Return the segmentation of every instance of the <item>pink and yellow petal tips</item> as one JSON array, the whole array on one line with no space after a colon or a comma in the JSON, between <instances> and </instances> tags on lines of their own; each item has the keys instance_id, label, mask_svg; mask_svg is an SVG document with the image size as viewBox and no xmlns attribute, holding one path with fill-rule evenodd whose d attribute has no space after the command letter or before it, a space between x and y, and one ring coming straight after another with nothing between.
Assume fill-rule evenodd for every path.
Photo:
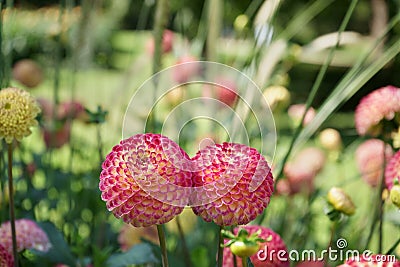
<instances>
[{"instance_id":1,"label":"pink and yellow petal tips","mask_svg":"<svg viewBox=\"0 0 400 267\"><path fill-rule=\"evenodd\" d=\"M273 179L270 167L262 155L255 149L242 144L228 143L223 143L209 146L199 151L193 159L193 192L190 203L195 214L196 214L208 222L212 221L217 224L222 226L247 224L261 214L268 205L273 191Z\"/></svg>"},{"instance_id":2,"label":"pink and yellow petal tips","mask_svg":"<svg viewBox=\"0 0 400 267\"><path fill-rule=\"evenodd\" d=\"M168 138L159 134L145 133L147 134L138 134L123 140L111 150L103 163L99 186L102 200L106 201L107 209L113 213L117 218L122 218L125 222L137 227L143 227L166 223L182 212L183 208L188 204L191 191L191 163L187 154L174 142Z\"/></svg>"}]
</instances>

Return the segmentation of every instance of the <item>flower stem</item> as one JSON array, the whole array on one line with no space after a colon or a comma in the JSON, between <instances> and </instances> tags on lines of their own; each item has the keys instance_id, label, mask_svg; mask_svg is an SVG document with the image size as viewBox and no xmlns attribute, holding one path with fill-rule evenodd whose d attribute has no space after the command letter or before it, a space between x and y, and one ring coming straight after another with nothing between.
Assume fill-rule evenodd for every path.
<instances>
[{"instance_id":1,"label":"flower stem","mask_svg":"<svg viewBox=\"0 0 400 267\"><path fill-rule=\"evenodd\" d=\"M218 245L217 262L217 267L222 267L223 263L223 245L224 239L222 235L222 232L223 228L224 227L220 226L218 232L219 230Z\"/></svg>"},{"instance_id":2,"label":"flower stem","mask_svg":"<svg viewBox=\"0 0 400 267\"><path fill-rule=\"evenodd\" d=\"M378 209L379 222L378 229L378 253L380 254L382 253L383 233L383 226L384 206L384 201L382 198L382 194L385 187L385 177L384 172L386 165L386 148L387 144L389 144L384 137L383 150L383 159L382 174L380 178L381 178L379 186L378 197L379 204Z\"/></svg>"},{"instance_id":3,"label":"flower stem","mask_svg":"<svg viewBox=\"0 0 400 267\"><path fill-rule=\"evenodd\" d=\"M17 247L16 234L15 221L14 200L13 180L12 171L12 164L13 150L12 143L8 144L8 179L9 195L9 199L10 221L11 225L12 243L12 248L14 259L14 267L18 267L18 258Z\"/></svg>"},{"instance_id":4,"label":"flower stem","mask_svg":"<svg viewBox=\"0 0 400 267\"><path fill-rule=\"evenodd\" d=\"M166 245L165 232L163 228L163 225L157 225L157 228L160 245L162 256L162 266L164 267L168 267L168 261Z\"/></svg>"},{"instance_id":5,"label":"flower stem","mask_svg":"<svg viewBox=\"0 0 400 267\"><path fill-rule=\"evenodd\" d=\"M242 267L248 267L248 262L247 264L248 260L248 257L243 257L242 260Z\"/></svg>"},{"instance_id":6,"label":"flower stem","mask_svg":"<svg viewBox=\"0 0 400 267\"><path fill-rule=\"evenodd\" d=\"M176 222L180 239L181 239L183 252L184 256L184 259L186 267L191 267L192 265L190 257L190 254L187 245L184 235L184 234L180 220L179 216L176 217Z\"/></svg>"},{"instance_id":7,"label":"flower stem","mask_svg":"<svg viewBox=\"0 0 400 267\"><path fill-rule=\"evenodd\" d=\"M331 230L331 234L330 239L328 244L327 249L326 251L330 251L330 249L332 245L335 234L337 227L337 222L335 221L332 222ZM329 259L326 254L326 256L324 258L324 265L322 266L326 267L328 266L327 264Z\"/></svg>"}]
</instances>

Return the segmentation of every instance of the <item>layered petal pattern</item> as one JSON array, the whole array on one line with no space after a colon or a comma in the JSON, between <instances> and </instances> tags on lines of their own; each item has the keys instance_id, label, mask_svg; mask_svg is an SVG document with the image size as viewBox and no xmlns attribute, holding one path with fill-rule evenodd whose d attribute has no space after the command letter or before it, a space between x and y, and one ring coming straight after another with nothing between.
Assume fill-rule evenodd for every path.
<instances>
[{"instance_id":1,"label":"layered petal pattern","mask_svg":"<svg viewBox=\"0 0 400 267\"><path fill-rule=\"evenodd\" d=\"M112 149L103 163L99 186L102 200L106 201L107 209L111 211L117 218L121 218L126 222L138 227L143 227L166 223L182 212L183 208L188 204L191 191L191 163L186 153L174 142L166 137L159 134L138 134L122 141Z\"/></svg>"},{"instance_id":2,"label":"layered petal pattern","mask_svg":"<svg viewBox=\"0 0 400 267\"><path fill-rule=\"evenodd\" d=\"M225 226L230 225L239 225L246 224L255 219L258 215L262 213L269 203L273 190L273 179L270 167L262 155L255 149L245 145L225 142L225 143L209 146L199 151L193 159L193 192L190 203L194 212L208 222L212 221L219 225Z\"/></svg>"}]
</instances>

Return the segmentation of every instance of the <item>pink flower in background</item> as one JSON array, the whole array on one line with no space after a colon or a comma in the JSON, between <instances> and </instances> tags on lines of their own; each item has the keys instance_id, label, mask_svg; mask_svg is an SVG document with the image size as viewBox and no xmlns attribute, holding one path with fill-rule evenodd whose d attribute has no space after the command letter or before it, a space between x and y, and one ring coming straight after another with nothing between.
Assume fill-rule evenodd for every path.
<instances>
[{"instance_id":1,"label":"pink flower in background","mask_svg":"<svg viewBox=\"0 0 400 267\"><path fill-rule=\"evenodd\" d=\"M237 99L238 99L237 86L235 82L231 79L227 77L220 77L216 79L215 84L207 84L204 86L203 93L203 97L208 97L216 99L226 105L231 107L235 104Z\"/></svg>"},{"instance_id":2,"label":"pink flower in background","mask_svg":"<svg viewBox=\"0 0 400 267\"><path fill-rule=\"evenodd\" d=\"M4 244L0 244L0 267L12 267L14 266L14 262L13 257L11 253L8 249L5 248Z\"/></svg>"},{"instance_id":3,"label":"pink flower in background","mask_svg":"<svg viewBox=\"0 0 400 267\"><path fill-rule=\"evenodd\" d=\"M182 55L177 61L175 66L173 67L172 72L172 77L176 82L180 84L189 81L189 79L199 74L201 65L198 61L198 58L192 55Z\"/></svg>"},{"instance_id":4,"label":"pink flower in background","mask_svg":"<svg viewBox=\"0 0 400 267\"><path fill-rule=\"evenodd\" d=\"M288 112L289 117L293 120L296 125L299 123L306 109L306 105L304 104L294 104L289 107ZM314 108L310 107L308 110L303 122L303 126L305 126L311 122L314 118L316 114L316 112Z\"/></svg>"},{"instance_id":5,"label":"pink flower in background","mask_svg":"<svg viewBox=\"0 0 400 267\"><path fill-rule=\"evenodd\" d=\"M228 143L224 143L206 147L199 151L192 160L194 165L193 178L193 183L194 189L191 203L194 213L201 217L208 222L212 221L219 225L239 225L246 224L253 220L264 211L268 204L273 191L273 178L269 165L261 154L256 149L240 144Z\"/></svg>"},{"instance_id":6,"label":"pink flower in background","mask_svg":"<svg viewBox=\"0 0 400 267\"><path fill-rule=\"evenodd\" d=\"M388 162L386 166L385 173L385 180L386 186L389 190L393 187L393 183L396 178L397 178L400 183L400 151L398 151Z\"/></svg>"},{"instance_id":7,"label":"pink flower in background","mask_svg":"<svg viewBox=\"0 0 400 267\"><path fill-rule=\"evenodd\" d=\"M169 30L164 30L163 34L162 43L162 52L165 53L171 52L173 47L174 34L175 33ZM149 54L153 55L154 53L155 46L154 44L154 40L153 35L148 41L146 44L146 49Z\"/></svg>"},{"instance_id":8,"label":"pink flower in background","mask_svg":"<svg viewBox=\"0 0 400 267\"><path fill-rule=\"evenodd\" d=\"M123 140L113 148L106 158L102 165L99 187L102 192L101 197L107 203L107 209L112 212L118 218L122 218L125 222L137 227L143 227L166 223L182 212L184 206L188 204L191 190L191 170L189 157L176 143L166 137L159 134L138 134Z\"/></svg>"},{"instance_id":9,"label":"pink flower in background","mask_svg":"<svg viewBox=\"0 0 400 267\"><path fill-rule=\"evenodd\" d=\"M396 113L400 111L400 89L396 87L392 86L387 86L375 90L362 98L355 111L355 123L356 129L359 135L364 135L369 134L375 136L379 135L381 132L381 121L386 120L390 121L394 119Z\"/></svg>"},{"instance_id":10,"label":"pink flower in background","mask_svg":"<svg viewBox=\"0 0 400 267\"><path fill-rule=\"evenodd\" d=\"M51 248L51 244L48 239L47 235L34 221L27 219L20 219L15 222L16 229L17 249L19 253L25 249L35 249L39 251L47 252ZM0 242L8 251L10 254L12 251L12 244L11 225L9 221L7 221L0 226Z\"/></svg>"},{"instance_id":11,"label":"pink flower in background","mask_svg":"<svg viewBox=\"0 0 400 267\"><path fill-rule=\"evenodd\" d=\"M289 259L287 259L287 255L288 255L286 246L284 242L279 235L272 230L266 227L255 225L249 225L240 227L248 231L250 235L257 232L259 230L261 230L259 237L266 240L272 238L271 240L264 243L260 243L260 247L258 252L254 255L250 257L252 264L256 267L289 267L290 265ZM229 247L224 248L223 257L223 267L233 267L234 265L233 255ZM242 267L242 259L236 256L237 267ZM279 251L284 251L286 256L282 256L282 252L279 254L281 258L277 256ZM233 233L237 234L239 229L240 228L235 228ZM271 253L272 250L275 253Z\"/></svg>"},{"instance_id":12,"label":"pink flower in background","mask_svg":"<svg viewBox=\"0 0 400 267\"><path fill-rule=\"evenodd\" d=\"M309 194L314 191L314 181L317 174L321 171L324 166L326 161L326 157L324 152L320 149L315 147L309 147L302 150L296 154L292 161L285 164L283 171L286 179L280 180L277 185L277 189L280 194L287 195L291 195L296 194L302 192Z\"/></svg>"},{"instance_id":13,"label":"pink flower in background","mask_svg":"<svg viewBox=\"0 0 400 267\"><path fill-rule=\"evenodd\" d=\"M369 257L360 256L362 257L347 260L344 264L337 266L340 267L400 267L400 261L396 260L394 255L384 255L376 254Z\"/></svg>"},{"instance_id":14,"label":"pink flower in background","mask_svg":"<svg viewBox=\"0 0 400 267\"><path fill-rule=\"evenodd\" d=\"M355 153L355 157L357 166L363 180L372 187L376 187L378 185L383 173L384 163L384 142L378 139L370 139L360 144ZM385 154L387 163L393 153L392 148L388 145L386 145Z\"/></svg>"}]
</instances>

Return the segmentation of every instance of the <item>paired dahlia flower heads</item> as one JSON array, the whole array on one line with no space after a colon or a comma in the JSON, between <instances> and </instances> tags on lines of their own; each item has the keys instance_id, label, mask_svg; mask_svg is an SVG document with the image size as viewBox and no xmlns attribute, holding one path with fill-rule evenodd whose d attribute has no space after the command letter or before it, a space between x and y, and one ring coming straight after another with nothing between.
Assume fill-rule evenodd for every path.
<instances>
[{"instance_id":1,"label":"paired dahlia flower heads","mask_svg":"<svg viewBox=\"0 0 400 267\"><path fill-rule=\"evenodd\" d=\"M254 149L241 144L227 143L211 145L199 151L192 159L174 142L168 138L159 134L148 133L135 135L122 141L112 149L102 165L99 187L102 192L101 196L107 207L115 216L136 227L142 227L166 223L182 212L185 206L190 205L194 212L208 222L212 221L221 226L246 224L256 218L267 206L273 191L273 179L270 168L263 156Z\"/></svg>"}]
</instances>

